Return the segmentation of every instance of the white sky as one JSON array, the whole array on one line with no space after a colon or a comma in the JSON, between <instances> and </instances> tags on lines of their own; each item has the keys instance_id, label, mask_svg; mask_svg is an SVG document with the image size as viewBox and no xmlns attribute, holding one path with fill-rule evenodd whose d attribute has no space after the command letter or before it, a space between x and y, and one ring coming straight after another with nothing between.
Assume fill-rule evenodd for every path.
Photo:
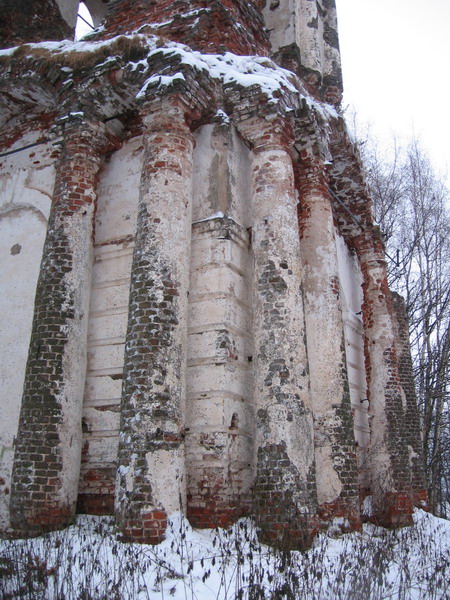
<instances>
[{"instance_id":1,"label":"white sky","mask_svg":"<svg viewBox=\"0 0 450 600\"><path fill-rule=\"evenodd\" d=\"M431 160L440 172L450 169L450 0L337 0L338 24L344 80L344 105L353 105L359 120L372 122L374 135L382 141L394 134L401 138L409 138L414 134L420 139Z\"/></svg>"},{"instance_id":2,"label":"white sky","mask_svg":"<svg viewBox=\"0 0 450 600\"><path fill-rule=\"evenodd\" d=\"M76 39L82 37L91 31L93 29L81 20L79 18L76 25L76 31L75 35ZM80 3L78 13L80 15L92 25L92 19L84 3Z\"/></svg>"}]
</instances>

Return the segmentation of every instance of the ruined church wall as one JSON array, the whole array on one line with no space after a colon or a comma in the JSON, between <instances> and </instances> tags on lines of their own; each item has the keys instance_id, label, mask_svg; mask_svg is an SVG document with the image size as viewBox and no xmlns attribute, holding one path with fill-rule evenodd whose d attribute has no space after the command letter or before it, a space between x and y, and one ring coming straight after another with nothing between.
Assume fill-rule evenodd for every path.
<instances>
[{"instance_id":1,"label":"ruined church wall","mask_svg":"<svg viewBox=\"0 0 450 600\"><path fill-rule=\"evenodd\" d=\"M249 189L246 196L246 148L229 126L208 125L198 130L194 155L193 226L190 265L187 413L186 417L188 478L192 486L212 487L217 465L204 464L222 452L220 464L221 475L215 478L216 484L223 477L220 490L226 507L226 470L232 452L237 471L242 470L238 463L245 463L247 492L251 482L251 452L248 448L252 416L250 404L251 390L248 373L251 365L251 314L248 297L248 280L250 265L247 225L249 217ZM142 137L137 137L113 154L106 163L99 180L88 340L88 364L83 416L84 439L78 509L100 513L113 511L115 471L116 467L123 371L123 359L128 310L131 261L133 251L140 175L142 168ZM235 449L231 451L227 444L221 445L217 437L232 440ZM172 218L176 215L160 214L160 218ZM191 506L191 518L196 509Z\"/></svg>"},{"instance_id":2,"label":"ruined church wall","mask_svg":"<svg viewBox=\"0 0 450 600\"><path fill-rule=\"evenodd\" d=\"M1 180L7 199L0 226L9 228L5 237L6 285L25 277L3 302L13 325L7 327L6 356L16 330L22 337L11 355L18 372L5 360L14 406L3 429L6 451L4 489L12 482L13 530L19 533L48 530L72 522L76 511L114 515L123 537L153 544L163 539L169 513L183 509L195 526L228 525L243 514L253 514L266 542L307 546L315 532L336 516L347 518L351 529L360 526L360 492L377 494L378 523L395 524L410 522L410 468L404 442L412 445L417 429L404 436L400 427L407 402L397 354L406 365L406 342L392 319L381 240L373 227L370 206L341 118L318 98L338 105L340 85L334 1L266 2L278 40L274 59L297 73L290 75L262 56L270 54L260 3L228 0L211 4L114 0L103 27L92 36L105 47L91 46L91 66L81 70L71 51L29 46L25 56L3 56L0 66L8 72L0 99L6 115L17 114L21 124L4 143L9 148L37 140L28 112L40 113L46 136L61 134L61 139L5 158L16 165ZM11 240L20 225L37 249L23 273L13 266L27 257L25 242ZM106 44L106 38L140 29L128 46L126 37ZM25 319L18 324L13 305L24 301ZM12 435L17 431L12 478ZM153 32L173 41L165 47ZM19 206L17 198L30 198L30 206ZM59 0L67 11L76 3ZM120 55L104 60L103 51ZM31 324L34 289L38 290ZM372 458L380 443L384 452Z\"/></svg>"}]
</instances>

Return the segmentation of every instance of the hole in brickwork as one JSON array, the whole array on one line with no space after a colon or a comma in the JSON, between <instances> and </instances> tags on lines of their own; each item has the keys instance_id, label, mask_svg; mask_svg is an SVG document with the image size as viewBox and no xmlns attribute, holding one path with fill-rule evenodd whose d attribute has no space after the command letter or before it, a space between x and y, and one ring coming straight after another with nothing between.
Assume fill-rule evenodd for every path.
<instances>
[{"instance_id":1,"label":"hole in brickwork","mask_svg":"<svg viewBox=\"0 0 450 600\"><path fill-rule=\"evenodd\" d=\"M230 430L237 429L239 423L239 419L237 413L233 413L231 420L231 422L229 428Z\"/></svg>"}]
</instances>

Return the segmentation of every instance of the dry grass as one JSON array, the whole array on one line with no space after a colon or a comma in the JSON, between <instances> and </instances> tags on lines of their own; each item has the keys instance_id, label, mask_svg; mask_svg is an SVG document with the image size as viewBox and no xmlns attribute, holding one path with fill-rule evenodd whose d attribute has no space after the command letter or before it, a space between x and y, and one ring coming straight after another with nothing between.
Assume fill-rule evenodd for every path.
<instances>
[{"instance_id":1,"label":"dry grass","mask_svg":"<svg viewBox=\"0 0 450 600\"><path fill-rule=\"evenodd\" d=\"M145 57L147 50L144 39L136 35L131 37L123 36L115 38L108 44L103 44L94 50L81 52L80 51L62 52L52 51L48 49L27 44L18 47L12 54L0 57L0 67L7 68L16 68L21 71L32 68L38 62L40 66L50 68L57 67L61 68L66 67L72 69L75 76L83 74L105 61L110 56L116 57L123 62L140 60Z\"/></svg>"},{"instance_id":2,"label":"dry grass","mask_svg":"<svg viewBox=\"0 0 450 600\"><path fill-rule=\"evenodd\" d=\"M445 523L431 522L429 515L423 514L414 527L391 531L366 525L364 533L345 535L338 539L322 534L316 540L313 548L305 553L280 551L261 545L251 520L241 520L229 530L216 530L195 535L185 519L177 517L170 523L167 541L156 547L134 544L125 544L116 540L112 521L107 518L82 517L78 524L65 530L29 540L0 540L0 597L6 600L111 600L166 600L174 595L185 600L204 598L228 600L442 600L450 598L450 559L446 542L448 529Z\"/></svg>"}]
</instances>

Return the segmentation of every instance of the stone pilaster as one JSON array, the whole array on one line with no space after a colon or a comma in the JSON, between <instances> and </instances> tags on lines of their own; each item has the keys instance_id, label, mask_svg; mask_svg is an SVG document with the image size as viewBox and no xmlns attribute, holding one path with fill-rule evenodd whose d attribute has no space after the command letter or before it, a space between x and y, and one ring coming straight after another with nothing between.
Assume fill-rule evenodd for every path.
<instances>
[{"instance_id":1,"label":"stone pilaster","mask_svg":"<svg viewBox=\"0 0 450 600\"><path fill-rule=\"evenodd\" d=\"M194 156L194 198L189 303L188 373L186 427L187 515L192 525L199 527L230 526L236 519L250 512L254 469L253 430L254 426L253 397L252 299L251 294L252 261L248 215L250 201L249 188L248 150L238 138L232 125L222 122L205 126L197 132Z\"/></svg>"},{"instance_id":2,"label":"stone pilaster","mask_svg":"<svg viewBox=\"0 0 450 600\"><path fill-rule=\"evenodd\" d=\"M346 517L354 528L360 525L357 463L345 350L344 329L340 296L340 286L334 223L325 170L322 160L304 151L300 163L298 184L300 209L299 216L303 276L305 316L310 374L312 407L315 426L315 454L317 478L317 492L320 516L326 521L334 517Z\"/></svg>"},{"instance_id":3,"label":"stone pilaster","mask_svg":"<svg viewBox=\"0 0 450 600\"><path fill-rule=\"evenodd\" d=\"M140 184L137 228L131 274L130 301L125 353L116 495L116 515L119 527L125 538L148 543L158 543L163 538L169 513L182 508L185 496L184 463L184 434L187 316L192 198L192 161L193 139L184 115L184 107L180 100L174 98L148 105L143 112L144 134L144 164Z\"/></svg>"},{"instance_id":4,"label":"stone pilaster","mask_svg":"<svg viewBox=\"0 0 450 600\"><path fill-rule=\"evenodd\" d=\"M315 482L313 419L310 404L309 371L305 337L297 208L292 161L285 142L275 123L270 123L257 139L252 155L253 188L252 209L253 213L252 242L254 257L253 287L254 331L254 405L256 417L256 455L255 512L264 539L277 545L300 548L307 546L315 526L317 504ZM263 124L259 121L256 125L260 132Z\"/></svg>"},{"instance_id":5,"label":"stone pilaster","mask_svg":"<svg viewBox=\"0 0 450 600\"><path fill-rule=\"evenodd\" d=\"M253 479L253 433L254 417L252 406L251 293L251 261L249 253L249 231L229 217L224 216L197 222L193 226L190 293L186 441L187 483L187 515L192 525L199 527L228 527L238 518L249 512Z\"/></svg>"},{"instance_id":6,"label":"stone pilaster","mask_svg":"<svg viewBox=\"0 0 450 600\"><path fill-rule=\"evenodd\" d=\"M55 185L39 277L36 290L33 324L27 364L12 478L11 505L12 527L19 532L32 534L61 527L71 521L75 513L81 453L81 416L86 366L87 323L92 262L92 242L97 178L102 162L102 155L109 146L103 123L68 122L65 129L64 143L57 166Z\"/></svg>"},{"instance_id":7,"label":"stone pilaster","mask_svg":"<svg viewBox=\"0 0 450 600\"><path fill-rule=\"evenodd\" d=\"M406 401L400 382L398 357L396 349L394 317L384 258L384 249L379 228L371 227L352 240L357 253L363 276L363 319L365 335L365 354L368 388L369 414L371 437L368 453L371 475L371 486L373 498L373 519L378 523L385 526L399 526L412 524L412 507L411 476L406 438L404 428Z\"/></svg>"}]
</instances>

